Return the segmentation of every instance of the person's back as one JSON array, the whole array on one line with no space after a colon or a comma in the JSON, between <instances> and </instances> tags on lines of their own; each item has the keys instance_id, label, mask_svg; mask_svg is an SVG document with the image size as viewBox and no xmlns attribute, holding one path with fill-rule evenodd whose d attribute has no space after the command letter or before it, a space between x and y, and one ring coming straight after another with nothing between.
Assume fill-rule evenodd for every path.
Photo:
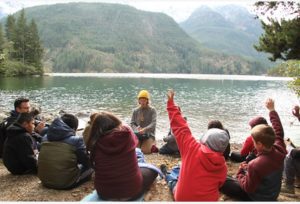
<instances>
[{"instance_id":1,"label":"person's back","mask_svg":"<svg viewBox=\"0 0 300 204\"><path fill-rule=\"evenodd\" d=\"M246 178L242 175L237 175L242 187L248 194L251 199L259 201L259 200L272 201L276 200L279 194L281 185L282 176L283 168L283 164L286 153L285 144L283 139L284 137L284 133L282 125L279 117L277 113L274 109L270 109L270 119L274 131L272 132L272 128L266 125L260 125L256 126L252 129L251 134L254 138L259 137L268 137L268 135L274 135L275 139L269 139L274 141L269 151L262 150L258 151L257 158L249 162L248 167L248 175Z\"/></svg>"},{"instance_id":2,"label":"person's back","mask_svg":"<svg viewBox=\"0 0 300 204\"><path fill-rule=\"evenodd\" d=\"M88 156L86 152L86 148L82 137L77 136L75 131L78 126L78 121L76 117L70 114L65 114L60 118L56 118L52 123L49 128L47 135L43 139L43 141L38 161L38 176L42 182L44 186L51 188L60 189L66 189L74 187L79 184L80 176L84 172L88 172L87 178L92 172L90 168L89 160ZM77 167L80 163L81 168Z\"/></svg>"},{"instance_id":3,"label":"person's back","mask_svg":"<svg viewBox=\"0 0 300 204\"><path fill-rule=\"evenodd\" d=\"M228 178L221 190L225 194L229 196L236 197L242 200L263 201L276 201L280 192L283 168L283 164L286 153L284 141L284 131L279 117L274 107L274 102L271 98L266 101L266 106L269 111L270 120L272 124L272 128L268 125L264 124L257 125L250 131L253 139L254 145L258 153L256 158L247 163L245 162L240 165L236 178L237 180Z\"/></svg>"},{"instance_id":4,"label":"person's back","mask_svg":"<svg viewBox=\"0 0 300 204\"><path fill-rule=\"evenodd\" d=\"M201 143L197 142L193 136L186 122L182 116L177 106L175 106L173 99L174 93L169 91L168 96L169 98L167 108L171 127L174 134L181 154L182 162L179 176L177 184L174 190L174 197L176 201L217 201L219 197L219 189L226 179L227 169L223 154L229 142L229 135L223 130L217 129L215 128L208 130L204 137L201 139Z\"/></svg>"},{"instance_id":5,"label":"person's back","mask_svg":"<svg viewBox=\"0 0 300 204\"><path fill-rule=\"evenodd\" d=\"M230 156L230 158L232 161L239 162L247 161L251 160L256 157L257 151L254 146L253 140L251 135L249 136L248 136L243 144L242 149L238 152L233 151ZM249 121L249 125L252 130L255 126L262 124L264 124L268 125L268 124L265 118L260 116L258 116L253 118Z\"/></svg>"},{"instance_id":6,"label":"person's back","mask_svg":"<svg viewBox=\"0 0 300 204\"><path fill-rule=\"evenodd\" d=\"M37 151L34 147L33 142L33 138L31 138L31 133L34 127L33 122L33 117L28 113L21 113L18 117L16 122L9 126L6 131L7 138L4 144L3 155L3 162L7 169L13 174L36 173L37 169L37 162L36 155Z\"/></svg>"},{"instance_id":7,"label":"person's back","mask_svg":"<svg viewBox=\"0 0 300 204\"><path fill-rule=\"evenodd\" d=\"M91 161L95 170L95 180L94 184L96 190L91 194L85 197L82 201L140 201L143 197L144 193L148 190L159 173L162 174L158 168L145 162L144 156L140 149L136 148L138 141L131 128L125 125L123 125L120 119L111 113L105 112L99 112L92 123L88 145L88 150L91 151Z\"/></svg>"},{"instance_id":8,"label":"person's back","mask_svg":"<svg viewBox=\"0 0 300 204\"><path fill-rule=\"evenodd\" d=\"M133 134L129 127L122 126L117 130L115 130L108 134L104 137L99 139L95 145L92 161L95 163L95 188L102 198L109 199L122 199L126 200L137 196L141 193L143 182L142 175L138 165L135 150L137 143Z\"/></svg>"}]
</instances>

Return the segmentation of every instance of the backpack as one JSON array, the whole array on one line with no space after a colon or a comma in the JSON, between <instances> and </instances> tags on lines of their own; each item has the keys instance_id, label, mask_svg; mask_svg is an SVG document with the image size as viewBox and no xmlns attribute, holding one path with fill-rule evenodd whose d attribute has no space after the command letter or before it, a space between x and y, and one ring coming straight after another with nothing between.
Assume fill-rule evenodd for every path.
<instances>
[{"instance_id":1,"label":"backpack","mask_svg":"<svg viewBox=\"0 0 300 204\"><path fill-rule=\"evenodd\" d=\"M6 139L6 132L7 126L8 124L7 119L4 119L0 124L0 158L2 158L2 155L4 147L4 143Z\"/></svg>"}]
</instances>

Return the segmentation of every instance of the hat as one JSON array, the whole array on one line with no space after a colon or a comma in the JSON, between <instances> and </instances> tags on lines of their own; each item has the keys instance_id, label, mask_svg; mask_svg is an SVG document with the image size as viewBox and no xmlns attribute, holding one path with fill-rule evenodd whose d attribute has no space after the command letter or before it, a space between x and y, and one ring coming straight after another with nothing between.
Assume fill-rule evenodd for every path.
<instances>
[{"instance_id":1,"label":"hat","mask_svg":"<svg viewBox=\"0 0 300 204\"><path fill-rule=\"evenodd\" d=\"M260 124L264 124L268 125L268 124L265 118L263 117L257 116L259 117L256 117L249 121L249 126L250 124L251 128L255 127L255 126Z\"/></svg>"},{"instance_id":2,"label":"hat","mask_svg":"<svg viewBox=\"0 0 300 204\"><path fill-rule=\"evenodd\" d=\"M148 91L146 90L141 90L139 93L137 98L139 99L140 98L145 98L149 100L150 99L150 95Z\"/></svg>"},{"instance_id":3,"label":"hat","mask_svg":"<svg viewBox=\"0 0 300 204\"><path fill-rule=\"evenodd\" d=\"M212 150L218 152L224 152L229 142L229 136L226 131L216 128L210 128L201 139L200 141L207 146Z\"/></svg>"}]
</instances>

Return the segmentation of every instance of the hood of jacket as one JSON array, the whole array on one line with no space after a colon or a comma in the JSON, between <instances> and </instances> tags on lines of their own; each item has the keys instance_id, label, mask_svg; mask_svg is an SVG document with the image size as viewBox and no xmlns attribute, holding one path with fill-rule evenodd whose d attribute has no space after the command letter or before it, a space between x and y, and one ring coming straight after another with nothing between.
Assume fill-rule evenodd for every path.
<instances>
[{"instance_id":1,"label":"hood of jacket","mask_svg":"<svg viewBox=\"0 0 300 204\"><path fill-rule=\"evenodd\" d=\"M47 137L49 141L58 141L63 140L69 137L74 136L75 136L75 131L66 124L59 118L56 118L49 127L47 134Z\"/></svg>"},{"instance_id":2,"label":"hood of jacket","mask_svg":"<svg viewBox=\"0 0 300 204\"><path fill-rule=\"evenodd\" d=\"M11 125L7 128L7 135L8 137L12 137L22 133L27 133L26 129L19 125L20 124L15 123Z\"/></svg>"},{"instance_id":3,"label":"hood of jacket","mask_svg":"<svg viewBox=\"0 0 300 204\"><path fill-rule=\"evenodd\" d=\"M19 113L14 110L12 110L10 111L10 115L7 119L7 122L10 124L14 123L17 119L19 115Z\"/></svg>"},{"instance_id":4,"label":"hood of jacket","mask_svg":"<svg viewBox=\"0 0 300 204\"><path fill-rule=\"evenodd\" d=\"M205 157L201 157L201 161L199 162L203 163L204 168L208 171L218 171L224 169L225 166L226 167L226 162L224 157L222 153L213 151L208 147L207 146L202 144L201 146L201 150L204 156Z\"/></svg>"},{"instance_id":5,"label":"hood of jacket","mask_svg":"<svg viewBox=\"0 0 300 204\"><path fill-rule=\"evenodd\" d=\"M136 137L130 128L131 127L125 126L120 126L120 127L113 130L113 131L99 139L97 142L96 148L100 151L101 151L105 154L108 154L113 155L126 153L132 151L134 151L136 147L138 142Z\"/></svg>"}]
</instances>

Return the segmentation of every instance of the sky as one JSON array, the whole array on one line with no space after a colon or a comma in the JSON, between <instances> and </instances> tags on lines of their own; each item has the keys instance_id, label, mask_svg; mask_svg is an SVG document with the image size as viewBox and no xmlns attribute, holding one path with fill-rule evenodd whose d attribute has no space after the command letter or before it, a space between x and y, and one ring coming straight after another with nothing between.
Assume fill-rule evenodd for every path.
<instances>
[{"instance_id":1,"label":"sky","mask_svg":"<svg viewBox=\"0 0 300 204\"><path fill-rule=\"evenodd\" d=\"M193 11L202 5L207 5L211 7L223 5L228 4L235 4L243 6L248 7L253 4L254 1L244 0L233 0L229 1L225 0L213 1L214 0L209 1L205 0L173 0L0 0L0 10L7 14L11 14L23 8L30 7L38 5L53 4L57 3L80 2L100 2L115 3L126 4L134 7L141 10L156 12L161 12L165 13L173 18L176 22L181 22L187 19Z\"/></svg>"}]
</instances>

